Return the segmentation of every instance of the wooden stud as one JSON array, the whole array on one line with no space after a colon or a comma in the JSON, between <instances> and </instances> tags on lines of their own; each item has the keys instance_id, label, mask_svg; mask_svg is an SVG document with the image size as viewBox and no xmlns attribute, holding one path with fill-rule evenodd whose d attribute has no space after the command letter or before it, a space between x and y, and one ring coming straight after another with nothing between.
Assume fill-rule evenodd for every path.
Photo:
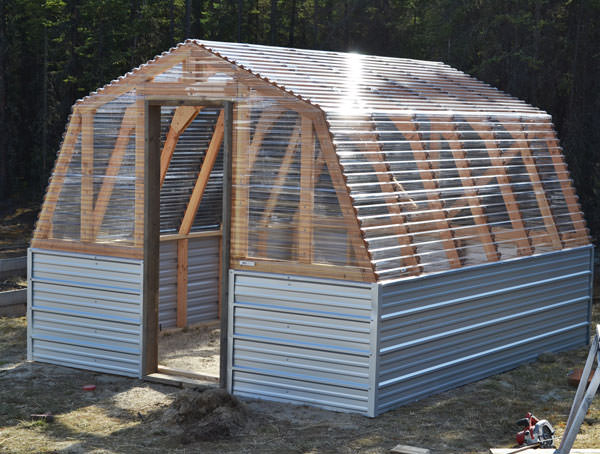
<instances>
[{"instance_id":1,"label":"wooden stud","mask_svg":"<svg viewBox=\"0 0 600 454\"><path fill-rule=\"evenodd\" d=\"M298 258L301 263L312 263L313 257L313 228L314 206L314 180L315 148L312 119L302 115L301 124L300 191L298 229Z\"/></svg>"},{"instance_id":2,"label":"wooden stud","mask_svg":"<svg viewBox=\"0 0 600 454\"><path fill-rule=\"evenodd\" d=\"M130 133L135 127L135 117L137 106L133 105L126 109L122 120L120 129L104 176L103 181L94 206L92 239L95 240L102 224L112 193L116 180L130 140Z\"/></svg>"},{"instance_id":3,"label":"wooden stud","mask_svg":"<svg viewBox=\"0 0 600 454\"><path fill-rule=\"evenodd\" d=\"M461 261L458 252L458 246L454 238L452 229L448 220L443 202L440 198L439 187L431 167L429 154L423 147L421 134L417 131L418 124L412 119L406 123L410 129L410 132L404 132L404 137L410 144L423 186L427 191L428 204L431 210L432 217L436 221L436 225L439 234L442 239L442 243L451 268L457 268L461 267Z\"/></svg>"},{"instance_id":4,"label":"wooden stud","mask_svg":"<svg viewBox=\"0 0 600 454\"><path fill-rule=\"evenodd\" d=\"M524 131L511 133L517 147L522 148L521 153L522 159L528 172L542 218L552 245L556 249L562 249L562 244L548 200L546 199L544 187L538 173L536 164L531 152L529 142L525 137Z\"/></svg>"},{"instance_id":5,"label":"wooden stud","mask_svg":"<svg viewBox=\"0 0 600 454\"><path fill-rule=\"evenodd\" d=\"M224 125L223 110L221 110L209 146L207 150L196 182L181 224L179 231L180 234L186 234L190 232L192 226L205 189L222 143L224 135Z\"/></svg>"},{"instance_id":6,"label":"wooden stud","mask_svg":"<svg viewBox=\"0 0 600 454\"><path fill-rule=\"evenodd\" d=\"M202 109L200 106L179 106L175 110L166 139L161 153L160 174L160 185L162 187L176 146L181 135L192 122Z\"/></svg>"},{"instance_id":7,"label":"wooden stud","mask_svg":"<svg viewBox=\"0 0 600 454\"><path fill-rule=\"evenodd\" d=\"M49 237L51 231L53 215L68 171L77 141L81 131L81 116L78 107L75 107L68 126L63 143L54 168L51 179L39 217L35 233L34 234L34 239L45 239Z\"/></svg>"},{"instance_id":8,"label":"wooden stud","mask_svg":"<svg viewBox=\"0 0 600 454\"><path fill-rule=\"evenodd\" d=\"M248 151L250 140L250 106L247 105L237 104L235 108L235 125L232 166L232 191L233 195L232 212L231 249L232 256L248 257L249 193L250 173L251 169L248 164Z\"/></svg>"},{"instance_id":9,"label":"wooden stud","mask_svg":"<svg viewBox=\"0 0 600 454\"><path fill-rule=\"evenodd\" d=\"M523 256L532 255L533 251L530 240L527 235L527 231L521 215L519 206L511 186L511 182L504 163L502 155L495 142L496 138L491 125L477 121L470 121L469 125L480 137L484 142L488 152L492 166L496 168L498 174L496 176L499 186L513 229L516 234L515 241L517 248L518 254Z\"/></svg>"},{"instance_id":10,"label":"wooden stud","mask_svg":"<svg viewBox=\"0 0 600 454\"><path fill-rule=\"evenodd\" d=\"M177 276L176 299L176 326L183 329L187 324L187 304L188 282L188 239L182 239L177 241Z\"/></svg>"},{"instance_id":11,"label":"wooden stud","mask_svg":"<svg viewBox=\"0 0 600 454\"><path fill-rule=\"evenodd\" d=\"M144 242L144 222L145 214L144 210L145 184L145 180L152 184L145 174L145 151L147 139L145 129L145 104L143 92L138 91L136 100L137 112L136 122L135 155L135 191L134 214L134 246L138 247L142 247ZM159 150L160 148L160 124L159 126ZM160 106L159 108L159 124L160 122ZM159 179L155 182L159 186Z\"/></svg>"},{"instance_id":12,"label":"wooden stud","mask_svg":"<svg viewBox=\"0 0 600 454\"><path fill-rule=\"evenodd\" d=\"M451 148L455 163L457 169L464 189L464 195L472 212L474 221L478 227L479 234L486 256L489 261L498 261L500 257L495 244L491 230L486 217L484 209L481 204L474 180L466 158L466 152L462 149L455 124L452 125L453 132L449 133L441 133L442 137L447 140Z\"/></svg>"},{"instance_id":13,"label":"wooden stud","mask_svg":"<svg viewBox=\"0 0 600 454\"><path fill-rule=\"evenodd\" d=\"M333 184L340 207L341 212L348 230L348 236L353 248L354 253L358 266L370 269L373 274L367 278L376 280L375 274L368 251L367 245L362 235L356 212L351 201L348 188L345 181L337 155L335 151L328 127L323 112L314 119L314 126L317 137L319 141L321 152Z\"/></svg>"},{"instance_id":14,"label":"wooden stud","mask_svg":"<svg viewBox=\"0 0 600 454\"><path fill-rule=\"evenodd\" d=\"M80 224L80 240L83 242L90 242L94 239L92 235L93 229L94 179L94 110L83 110L82 115L81 168Z\"/></svg>"}]
</instances>

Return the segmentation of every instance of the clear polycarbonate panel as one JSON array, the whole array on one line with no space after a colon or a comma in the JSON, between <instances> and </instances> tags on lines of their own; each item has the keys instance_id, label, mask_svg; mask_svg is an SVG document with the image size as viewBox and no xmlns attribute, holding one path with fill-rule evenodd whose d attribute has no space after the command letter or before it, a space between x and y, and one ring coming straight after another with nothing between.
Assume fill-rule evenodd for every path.
<instances>
[{"instance_id":1,"label":"clear polycarbonate panel","mask_svg":"<svg viewBox=\"0 0 600 454\"><path fill-rule=\"evenodd\" d=\"M223 171L221 109L205 100L234 102L232 176L232 257L235 263L257 259L303 264L322 264L357 267L383 281L546 252L590 243L585 225L550 117L543 112L442 63L352 54L189 40L81 100L75 107L39 221L35 238L142 247L143 233L144 153L144 99L165 99L161 117L162 149L164 179L161 190L161 233L178 233L186 223L192 232L220 228ZM199 178L208 155L215 159L208 180ZM196 212L189 211L194 192L202 195ZM185 98L185 105L168 104Z\"/></svg>"}]
</instances>

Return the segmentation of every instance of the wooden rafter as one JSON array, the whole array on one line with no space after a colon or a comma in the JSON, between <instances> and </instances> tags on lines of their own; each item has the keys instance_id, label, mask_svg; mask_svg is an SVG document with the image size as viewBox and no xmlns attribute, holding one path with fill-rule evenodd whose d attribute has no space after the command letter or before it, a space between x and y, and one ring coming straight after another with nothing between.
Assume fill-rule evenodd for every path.
<instances>
[{"instance_id":1,"label":"wooden rafter","mask_svg":"<svg viewBox=\"0 0 600 454\"><path fill-rule=\"evenodd\" d=\"M224 112L221 110L215 126L214 132L207 150L197 179L182 221L179 231L180 234L186 234L190 232L192 226L205 189L222 143L224 136Z\"/></svg>"},{"instance_id":2,"label":"wooden rafter","mask_svg":"<svg viewBox=\"0 0 600 454\"><path fill-rule=\"evenodd\" d=\"M104 218L120 168L127 150L130 139L131 131L135 129L136 107L135 104L128 107L125 111L117 138L107 166L103 181L94 206L92 239L96 239Z\"/></svg>"},{"instance_id":3,"label":"wooden rafter","mask_svg":"<svg viewBox=\"0 0 600 454\"><path fill-rule=\"evenodd\" d=\"M298 258L300 262L307 263L312 263L313 257L313 228L314 206L314 181L315 147L313 131L313 123L311 118L305 116L301 116L301 143L300 176L300 192L298 230Z\"/></svg>"},{"instance_id":4,"label":"wooden rafter","mask_svg":"<svg viewBox=\"0 0 600 454\"><path fill-rule=\"evenodd\" d=\"M349 193L341 168L323 113L314 118L314 126L317 137L319 141L321 152L333 184L345 223L348 228L348 236L353 248L354 254L359 266L373 270L373 266L371 262L366 243L363 238L358 221L357 214L352 204ZM375 278L374 271L373 278Z\"/></svg>"},{"instance_id":5,"label":"wooden rafter","mask_svg":"<svg viewBox=\"0 0 600 454\"><path fill-rule=\"evenodd\" d=\"M161 152L160 171L160 185L162 187L176 146L180 137L202 109L200 106L179 106L175 110L163 148Z\"/></svg>"},{"instance_id":6,"label":"wooden rafter","mask_svg":"<svg viewBox=\"0 0 600 454\"><path fill-rule=\"evenodd\" d=\"M435 220L439 234L443 241L444 249L447 257L452 268L457 268L461 266L461 261L458 252L458 246L454 238L450 224L448 220L444 205L440 197L439 187L431 167L429 153L423 148L421 135L418 131L418 124L412 118L403 123L410 131L403 132L405 139L409 141L417 167L418 167L422 183L427 192L428 202L432 216Z\"/></svg>"},{"instance_id":7,"label":"wooden rafter","mask_svg":"<svg viewBox=\"0 0 600 454\"><path fill-rule=\"evenodd\" d=\"M528 172L529 176L542 217L549 239L555 249L562 249L562 244L548 200L546 199L544 187L538 173L537 166L531 152L529 142L525 136L525 132L522 130L518 132L512 132L511 134L517 145L521 149L521 154L523 162Z\"/></svg>"},{"instance_id":8,"label":"wooden rafter","mask_svg":"<svg viewBox=\"0 0 600 454\"><path fill-rule=\"evenodd\" d=\"M512 189L511 182L504 163L502 155L496 144L496 137L492 127L489 123L478 121L470 121L469 126L478 133L479 137L484 141L492 165L497 169L497 173L496 177L515 235L514 240L518 248L519 255L529 255L533 254L533 250L531 246L531 242L527 234L527 230L523 221L518 203Z\"/></svg>"},{"instance_id":9,"label":"wooden rafter","mask_svg":"<svg viewBox=\"0 0 600 454\"><path fill-rule=\"evenodd\" d=\"M258 226L259 235L258 248L258 252L260 256L265 256L267 252L267 240L268 230L267 232L268 223L277 204L281 189L285 182L294 158L300 136L299 124L295 125L291 138L290 136L286 150L273 185L273 189L265 206L263 214Z\"/></svg>"},{"instance_id":10,"label":"wooden rafter","mask_svg":"<svg viewBox=\"0 0 600 454\"><path fill-rule=\"evenodd\" d=\"M401 184L397 182L383 156L383 150L378 146L377 135L375 131L370 131L362 137L363 149L370 145L374 148L372 149L365 149L364 157L369 161L375 171L391 218L396 220L392 227L395 234L400 245L400 252L403 258L403 266L407 266L409 274L419 275L422 271L416 249L413 243L412 236L406 226L406 217L398 203L398 198L395 192L405 192Z\"/></svg>"},{"instance_id":11,"label":"wooden rafter","mask_svg":"<svg viewBox=\"0 0 600 454\"><path fill-rule=\"evenodd\" d=\"M35 240L48 238L51 231L52 220L58 199L64 183L78 138L81 131L81 118L78 107L75 107L68 126L60 153L58 157L39 217L34 239Z\"/></svg>"},{"instance_id":12,"label":"wooden rafter","mask_svg":"<svg viewBox=\"0 0 600 454\"><path fill-rule=\"evenodd\" d=\"M561 189L575 230L575 236L578 240L577 245L589 244L589 239L581 209L578 202L578 199L572 184L564 179L559 177ZM565 175L569 175L567 165L560 151L561 149L559 142L550 123L547 123L545 129L553 134L551 138L546 138L545 143L549 152L557 175L561 174Z\"/></svg>"},{"instance_id":13,"label":"wooden rafter","mask_svg":"<svg viewBox=\"0 0 600 454\"><path fill-rule=\"evenodd\" d=\"M90 242L94 239L92 235L93 229L93 214L94 192L93 182L94 174L94 120L95 110L88 109L82 112L82 129L81 152L81 185L80 208L80 240L83 242Z\"/></svg>"},{"instance_id":14,"label":"wooden rafter","mask_svg":"<svg viewBox=\"0 0 600 454\"><path fill-rule=\"evenodd\" d=\"M478 227L478 231L486 256L489 261L499 261L499 256L492 232L487 220L484 208L482 206L470 168L466 158L466 153L461 145L459 136L454 123L449 121L451 132L445 132L441 133L442 137L448 141L464 190L464 196L466 198L475 222Z\"/></svg>"}]
</instances>

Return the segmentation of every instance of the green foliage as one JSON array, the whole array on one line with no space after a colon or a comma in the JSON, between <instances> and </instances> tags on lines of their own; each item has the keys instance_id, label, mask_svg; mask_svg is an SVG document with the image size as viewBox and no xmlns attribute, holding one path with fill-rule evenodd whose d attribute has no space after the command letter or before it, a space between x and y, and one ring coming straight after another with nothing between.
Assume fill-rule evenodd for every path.
<instances>
[{"instance_id":1,"label":"green foliage","mask_svg":"<svg viewBox=\"0 0 600 454\"><path fill-rule=\"evenodd\" d=\"M561 137L567 159L592 231L597 238L600 234L600 76L600 0L369 0L114 0L0 0L0 198L37 199L43 194L71 106L74 101L188 37L334 50L349 50L374 54L443 61L552 113Z\"/></svg>"}]
</instances>

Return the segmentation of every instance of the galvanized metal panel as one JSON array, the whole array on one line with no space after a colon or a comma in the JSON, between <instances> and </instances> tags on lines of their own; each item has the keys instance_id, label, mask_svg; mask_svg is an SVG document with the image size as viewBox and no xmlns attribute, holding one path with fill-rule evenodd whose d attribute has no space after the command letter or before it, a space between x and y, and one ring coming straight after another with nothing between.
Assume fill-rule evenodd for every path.
<instances>
[{"instance_id":1,"label":"galvanized metal panel","mask_svg":"<svg viewBox=\"0 0 600 454\"><path fill-rule=\"evenodd\" d=\"M29 274L30 296L28 304L30 360L130 376L139 376L141 369L141 275L142 261L126 259L32 249Z\"/></svg>"},{"instance_id":2,"label":"galvanized metal panel","mask_svg":"<svg viewBox=\"0 0 600 454\"><path fill-rule=\"evenodd\" d=\"M177 241L162 241L160 244L159 279L159 329L171 328L176 326L177 270Z\"/></svg>"},{"instance_id":3,"label":"galvanized metal panel","mask_svg":"<svg viewBox=\"0 0 600 454\"><path fill-rule=\"evenodd\" d=\"M188 241L188 282L187 305L187 316L188 324L192 324L210 320L218 319L219 281L219 237L208 237L192 239Z\"/></svg>"},{"instance_id":4,"label":"galvanized metal panel","mask_svg":"<svg viewBox=\"0 0 600 454\"><path fill-rule=\"evenodd\" d=\"M242 396L313 405L326 408L369 414L370 377L369 372L374 351L371 340L372 308L372 287L366 284L271 274L235 271L231 273L233 295L230 299L230 312L232 316L230 340L230 382L233 393Z\"/></svg>"},{"instance_id":5,"label":"galvanized metal panel","mask_svg":"<svg viewBox=\"0 0 600 454\"><path fill-rule=\"evenodd\" d=\"M382 300L379 321L380 327L377 413L380 413L410 401L497 373L534 359L542 352L564 350L585 344L588 340L589 308L591 296L591 247L583 247L548 254L475 267L382 285Z\"/></svg>"}]
</instances>

